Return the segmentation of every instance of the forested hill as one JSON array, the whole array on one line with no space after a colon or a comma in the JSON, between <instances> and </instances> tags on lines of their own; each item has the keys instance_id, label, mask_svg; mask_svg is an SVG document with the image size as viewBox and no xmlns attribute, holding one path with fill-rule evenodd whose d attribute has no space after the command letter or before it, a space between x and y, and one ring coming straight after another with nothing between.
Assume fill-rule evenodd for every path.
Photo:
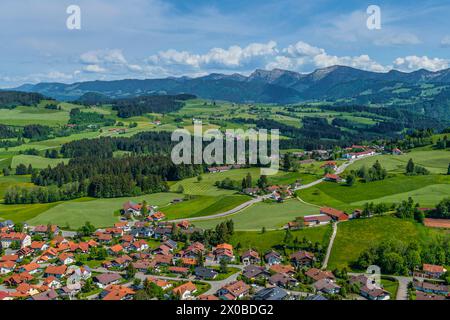
<instances>
[{"instance_id":1,"label":"forested hill","mask_svg":"<svg viewBox=\"0 0 450 320\"><path fill-rule=\"evenodd\" d=\"M13 91L0 91L0 108L13 108L20 105L28 106L32 106L38 104L42 100L46 99L44 96L38 93L27 92Z\"/></svg>"},{"instance_id":2,"label":"forested hill","mask_svg":"<svg viewBox=\"0 0 450 320\"><path fill-rule=\"evenodd\" d=\"M25 85L16 89L32 92L36 92L62 100L77 100L84 94L93 92L114 99L120 98L160 94L174 95L182 93L190 93L202 98L238 102L273 103L288 104L307 101L323 101L365 105L391 106L395 108L406 108L415 112L431 115L436 118L450 120L450 69L433 72L424 70L407 73L394 70L386 73L379 73L366 71L344 66L333 66L314 71L308 74L303 74L291 71L277 69L271 70L257 70L248 76L236 74L232 75L214 74L196 78L181 77L177 78L137 80L132 79L111 81L93 81L70 84L52 83L41 83L34 85Z\"/></svg>"}]
</instances>

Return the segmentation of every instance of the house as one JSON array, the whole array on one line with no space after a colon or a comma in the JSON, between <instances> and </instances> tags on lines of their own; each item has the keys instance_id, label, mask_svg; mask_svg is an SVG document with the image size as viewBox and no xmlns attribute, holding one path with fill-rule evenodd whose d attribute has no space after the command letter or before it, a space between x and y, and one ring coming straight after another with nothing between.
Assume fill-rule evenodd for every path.
<instances>
[{"instance_id":1,"label":"house","mask_svg":"<svg viewBox=\"0 0 450 320\"><path fill-rule=\"evenodd\" d=\"M173 289L173 294L179 297L181 301L182 300L186 300L190 299L195 292L197 292L197 289L195 285L191 282L187 282Z\"/></svg>"},{"instance_id":2,"label":"house","mask_svg":"<svg viewBox=\"0 0 450 320\"><path fill-rule=\"evenodd\" d=\"M339 286L332 280L328 278L324 278L315 282L313 285L316 291L321 292L328 294L338 294L340 291L340 286Z\"/></svg>"},{"instance_id":3,"label":"house","mask_svg":"<svg viewBox=\"0 0 450 320\"><path fill-rule=\"evenodd\" d=\"M122 278L119 274L115 273L104 273L99 275L98 275L93 278L94 283L96 283L99 288L105 288L110 285L115 284L117 284Z\"/></svg>"},{"instance_id":4,"label":"house","mask_svg":"<svg viewBox=\"0 0 450 320\"><path fill-rule=\"evenodd\" d=\"M296 267L312 266L316 259L315 258L314 254L310 252L300 250L290 255L290 260L294 265Z\"/></svg>"},{"instance_id":5,"label":"house","mask_svg":"<svg viewBox=\"0 0 450 320\"><path fill-rule=\"evenodd\" d=\"M328 271L324 271L316 268L312 268L305 272L305 275L315 281L317 281L323 279L330 279L334 280L335 278L335 277L332 272Z\"/></svg>"},{"instance_id":6,"label":"house","mask_svg":"<svg viewBox=\"0 0 450 320\"><path fill-rule=\"evenodd\" d=\"M271 288L265 288L259 291L253 296L253 300L272 300L270 301L284 300L289 295L284 289L277 287L273 287Z\"/></svg>"},{"instance_id":7,"label":"house","mask_svg":"<svg viewBox=\"0 0 450 320\"><path fill-rule=\"evenodd\" d=\"M0 233L0 240L1 246L4 250L5 249L9 248L13 243L17 244L19 248L22 248L27 247L31 245L31 237L28 235L24 233L16 232L12 232L10 233Z\"/></svg>"},{"instance_id":8,"label":"house","mask_svg":"<svg viewBox=\"0 0 450 320\"><path fill-rule=\"evenodd\" d=\"M11 295L7 292L0 291L0 301L12 300L12 297L9 296Z\"/></svg>"},{"instance_id":9,"label":"house","mask_svg":"<svg viewBox=\"0 0 450 320\"><path fill-rule=\"evenodd\" d=\"M332 174L328 173L329 174L325 174L324 179L326 181L338 183L342 181L343 180L340 176L336 174Z\"/></svg>"},{"instance_id":10,"label":"house","mask_svg":"<svg viewBox=\"0 0 450 320\"><path fill-rule=\"evenodd\" d=\"M58 289L62 287L60 280L53 276L50 276L44 280L43 285L49 287L49 288Z\"/></svg>"},{"instance_id":11,"label":"house","mask_svg":"<svg viewBox=\"0 0 450 320\"><path fill-rule=\"evenodd\" d=\"M416 300L446 300L446 296L433 294L430 293L426 293L421 291L416 291Z\"/></svg>"},{"instance_id":12,"label":"house","mask_svg":"<svg viewBox=\"0 0 450 320\"><path fill-rule=\"evenodd\" d=\"M184 266L188 266L188 267L192 266L196 266L198 262L197 259L193 258L189 258L185 257L180 259L182 265Z\"/></svg>"},{"instance_id":13,"label":"house","mask_svg":"<svg viewBox=\"0 0 450 320\"><path fill-rule=\"evenodd\" d=\"M216 278L218 274L218 272L212 269L204 267L196 267L194 270L194 272L195 276L199 279L208 280L212 280Z\"/></svg>"},{"instance_id":14,"label":"house","mask_svg":"<svg viewBox=\"0 0 450 320\"><path fill-rule=\"evenodd\" d=\"M32 235L38 235L43 237L47 237L48 235L55 236L59 233L59 227L56 225L52 225L46 226L48 225L41 225L34 227L32 231L31 232Z\"/></svg>"},{"instance_id":15,"label":"house","mask_svg":"<svg viewBox=\"0 0 450 320\"><path fill-rule=\"evenodd\" d=\"M122 269L128 266L131 261L132 263L132 258L127 255L123 255L111 261L111 267Z\"/></svg>"},{"instance_id":16,"label":"house","mask_svg":"<svg viewBox=\"0 0 450 320\"><path fill-rule=\"evenodd\" d=\"M282 262L282 258L280 254L277 252L272 250L264 255L264 260L265 258L266 263L270 265L279 264Z\"/></svg>"},{"instance_id":17,"label":"house","mask_svg":"<svg viewBox=\"0 0 450 320\"><path fill-rule=\"evenodd\" d=\"M243 193L244 193L251 196L255 196L259 194L261 190L257 187L252 187L254 188L247 188L243 189Z\"/></svg>"},{"instance_id":18,"label":"house","mask_svg":"<svg viewBox=\"0 0 450 320\"><path fill-rule=\"evenodd\" d=\"M179 226L180 228L185 230L189 228L190 224L189 221L185 220L182 221L177 224L178 228Z\"/></svg>"},{"instance_id":19,"label":"house","mask_svg":"<svg viewBox=\"0 0 450 320\"><path fill-rule=\"evenodd\" d=\"M247 265L243 270L242 275L246 278L250 280L260 279L263 278L267 278L271 275L267 272L265 268L261 266L251 265Z\"/></svg>"},{"instance_id":20,"label":"house","mask_svg":"<svg viewBox=\"0 0 450 320\"><path fill-rule=\"evenodd\" d=\"M294 275L295 274L295 270L293 266L289 265L276 264L278 265L274 265L270 266L269 270L274 273L282 273L290 275Z\"/></svg>"},{"instance_id":21,"label":"house","mask_svg":"<svg viewBox=\"0 0 450 320\"><path fill-rule=\"evenodd\" d=\"M58 296L59 297L57 292L53 289L46 291L32 296L31 299L37 301L42 301L57 300Z\"/></svg>"},{"instance_id":22,"label":"house","mask_svg":"<svg viewBox=\"0 0 450 320\"><path fill-rule=\"evenodd\" d=\"M165 280L152 277L147 278L148 281L153 283L157 285L159 287L164 290L166 290L172 287L172 284Z\"/></svg>"},{"instance_id":23,"label":"house","mask_svg":"<svg viewBox=\"0 0 450 320\"><path fill-rule=\"evenodd\" d=\"M349 219L348 215L344 212L343 211L328 207L321 207L320 210L320 214L324 214L329 216L335 221L345 221L349 220Z\"/></svg>"},{"instance_id":24,"label":"house","mask_svg":"<svg viewBox=\"0 0 450 320\"><path fill-rule=\"evenodd\" d=\"M251 249L246 251L242 254L241 259L242 263L246 266L252 264L259 264L261 260L258 252L255 251Z\"/></svg>"},{"instance_id":25,"label":"house","mask_svg":"<svg viewBox=\"0 0 450 320\"><path fill-rule=\"evenodd\" d=\"M136 216L141 215L142 205L143 204L137 204L130 201L129 201L123 204L123 213L129 213Z\"/></svg>"},{"instance_id":26,"label":"house","mask_svg":"<svg viewBox=\"0 0 450 320\"><path fill-rule=\"evenodd\" d=\"M132 263L133 267L137 270L141 272L145 273L150 269L152 265L150 260L139 260L137 261Z\"/></svg>"},{"instance_id":27,"label":"house","mask_svg":"<svg viewBox=\"0 0 450 320\"><path fill-rule=\"evenodd\" d=\"M114 227L117 228L121 229L125 232L129 232L131 229L129 223L126 221L122 222L119 222L114 224Z\"/></svg>"},{"instance_id":28,"label":"house","mask_svg":"<svg viewBox=\"0 0 450 320\"><path fill-rule=\"evenodd\" d=\"M221 243L223 244L219 244L214 248L213 249L213 255L215 256L215 260L218 261L225 260L229 262L236 260L233 253L233 249L232 245L225 243Z\"/></svg>"},{"instance_id":29,"label":"house","mask_svg":"<svg viewBox=\"0 0 450 320\"><path fill-rule=\"evenodd\" d=\"M423 266L422 268L424 273L429 276L433 278L439 278L448 271L442 266L429 264L423 264Z\"/></svg>"},{"instance_id":30,"label":"house","mask_svg":"<svg viewBox=\"0 0 450 320\"><path fill-rule=\"evenodd\" d=\"M325 225L330 223L332 219L331 218L331 217L325 214L319 214L317 215L311 215L305 216L303 217L304 225L304 226L309 227Z\"/></svg>"},{"instance_id":31,"label":"house","mask_svg":"<svg viewBox=\"0 0 450 320\"><path fill-rule=\"evenodd\" d=\"M132 243L131 248L133 250L139 251L143 251L149 249L149 245L148 244L145 240L141 239L141 240L136 241Z\"/></svg>"},{"instance_id":32,"label":"house","mask_svg":"<svg viewBox=\"0 0 450 320\"><path fill-rule=\"evenodd\" d=\"M106 287L100 295L100 298L105 301L115 301L126 300L130 300L134 297L135 291L127 287L119 285L110 285Z\"/></svg>"},{"instance_id":33,"label":"house","mask_svg":"<svg viewBox=\"0 0 450 320\"><path fill-rule=\"evenodd\" d=\"M394 148L392 151L392 155L401 155L403 154L401 150L397 148Z\"/></svg>"},{"instance_id":34,"label":"house","mask_svg":"<svg viewBox=\"0 0 450 320\"><path fill-rule=\"evenodd\" d=\"M65 276L67 270L67 266L65 265L56 266L52 265L48 265L44 272L44 276L47 277L53 276L59 279Z\"/></svg>"},{"instance_id":35,"label":"house","mask_svg":"<svg viewBox=\"0 0 450 320\"><path fill-rule=\"evenodd\" d=\"M36 251L44 251L48 249L49 247L49 245L44 241L34 241L32 242L31 243L30 248Z\"/></svg>"},{"instance_id":36,"label":"house","mask_svg":"<svg viewBox=\"0 0 450 320\"><path fill-rule=\"evenodd\" d=\"M21 272L23 273L18 273L14 274L9 277L5 279L4 278L4 283L5 283L10 286L16 286L22 283L26 283L32 280L33 280L33 276L28 273L29 272Z\"/></svg>"},{"instance_id":37,"label":"house","mask_svg":"<svg viewBox=\"0 0 450 320\"><path fill-rule=\"evenodd\" d=\"M435 283L428 282L424 281L420 281L414 280L413 285L416 290L428 293L438 294L447 295L449 291L449 287L447 285Z\"/></svg>"},{"instance_id":38,"label":"house","mask_svg":"<svg viewBox=\"0 0 450 320\"><path fill-rule=\"evenodd\" d=\"M220 299L217 296L213 295L207 295L203 294L203 295L198 296L198 300L209 301L216 301Z\"/></svg>"},{"instance_id":39,"label":"house","mask_svg":"<svg viewBox=\"0 0 450 320\"><path fill-rule=\"evenodd\" d=\"M149 217L152 221L157 222L162 220L165 219L166 216L165 215L163 212L157 211L159 212L156 212L150 215Z\"/></svg>"},{"instance_id":40,"label":"house","mask_svg":"<svg viewBox=\"0 0 450 320\"><path fill-rule=\"evenodd\" d=\"M205 249L204 245L202 243L198 242L194 242L185 250L183 251L182 255L183 257L192 258L197 258L202 254L204 253Z\"/></svg>"},{"instance_id":41,"label":"house","mask_svg":"<svg viewBox=\"0 0 450 320\"><path fill-rule=\"evenodd\" d=\"M12 261L3 261L5 262L0 262L0 274L3 275L13 272L16 266L16 263Z\"/></svg>"},{"instance_id":42,"label":"house","mask_svg":"<svg viewBox=\"0 0 450 320\"><path fill-rule=\"evenodd\" d=\"M58 258L59 262L63 264L64 265L69 265L75 263L74 255L71 253L62 253Z\"/></svg>"},{"instance_id":43,"label":"house","mask_svg":"<svg viewBox=\"0 0 450 320\"><path fill-rule=\"evenodd\" d=\"M338 166L337 168L337 163L334 161L328 161L324 164L320 166L322 167L319 167L323 169L328 168L334 170L334 171L337 170Z\"/></svg>"},{"instance_id":44,"label":"house","mask_svg":"<svg viewBox=\"0 0 450 320\"><path fill-rule=\"evenodd\" d=\"M325 297L321 295L311 295L307 297L306 300L319 301L325 301L329 300Z\"/></svg>"},{"instance_id":45,"label":"house","mask_svg":"<svg viewBox=\"0 0 450 320\"><path fill-rule=\"evenodd\" d=\"M277 273L273 275L268 279L268 280L270 284L281 287L288 288L294 287L298 285L298 281L289 275L287 274L281 273Z\"/></svg>"},{"instance_id":46,"label":"house","mask_svg":"<svg viewBox=\"0 0 450 320\"><path fill-rule=\"evenodd\" d=\"M135 226L131 229L131 235L136 238L145 238L152 237L154 233L154 232L153 228L147 226L143 226L139 227Z\"/></svg>"},{"instance_id":47,"label":"house","mask_svg":"<svg viewBox=\"0 0 450 320\"><path fill-rule=\"evenodd\" d=\"M39 264L35 262L31 262L31 263L20 266L19 270L17 271L22 272L27 272L30 274L34 274L39 272L40 266Z\"/></svg>"},{"instance_id":48,"label":"house","mask_svg":"<svg viewBox=\"0 0 450 320\"><path fill-rule=\"evenodd\" d=\"M185 276L187 276L188 275L190 271L189 268L176 266L172 266L168 268L168 270L170 273L179 274Z\"/></svg>"},{"instance_id":49,"label":"house","mask_svg":"<svg viewBox=\"0 0 450 320\"><path fill-rule=\"evenodd\" d=\"M243 297L249 293L250 288L251 287L241 280L240 281L236 281L229 283L221 288L219 289L217 293L220 298L224 300L235 300L243 298Z\"/></svg>"},{"instance_id":50,"label":"house","mask_svg":"<svg viewBox=\"0 0 450 320\"><path fill-rule=\"evenodd\" d=\"M117 244L113 246L111 246L108 250L108 252L113 255L117 255L124 251L124 249L122 245L118 244Z\"/></svg>"},{"instance_id":51,"label":"house","mask_svg":"<svg viewBox=\"0 0 450 320\"><path fill-rule=\"evenodd\" d=\"M381 288L372 286L370 286L370 289L367 285L363 285L360 290L360 294L364 297L370 300L389 300L390 296L389 292L386 291Z\"/></svg>"}]
</instances>

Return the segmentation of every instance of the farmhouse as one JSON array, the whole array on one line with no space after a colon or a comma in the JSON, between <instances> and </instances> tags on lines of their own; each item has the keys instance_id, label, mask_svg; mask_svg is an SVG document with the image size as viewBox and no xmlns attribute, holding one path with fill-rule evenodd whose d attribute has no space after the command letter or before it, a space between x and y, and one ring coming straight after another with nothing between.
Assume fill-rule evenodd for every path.
<instances>
[{"instance_id":1,"label":"farmhouse","mask_svg":"<svg viewBox=\"0 0 450 320\"><path fill-rule=\"evenodd\" d=\"M447 272L447 271L443 266L427 264L423 264L423 268L422 268L424 273L433 278L440 278L441 276Z\"/></svg>"},{"instance_id":2,"label":"farmhouse","mask_svg":"<svg viewBox=\"0 0 450 320\"><path fill-rule=\"evenodd\" d=\"M386 291L381 288L374 287L370 288L366 285L363 285L360 290L360 294L364 297L370 300L389 300L390 296L389 292Z\"/></svg>"},{"instance_id":3,"label":"farmhouse","mask_svg":"<svg viewBox=\"0 0 450 320\"><path fill-rule=\"evenodd\" d=\"M331 217L325 214L320 214L318 215L314 215L304 216L303 218L304 222L304 226L310 227L324 225L328 224L332 221Z\"/></svg>"},{"instance_id":4,"label":"farmhouse","mask_svg":"<svg viewBox=\"0 0 450 320\"><path fill-rule=\"evenodd\" d=\"M330 216L333 220L338 221L346 221L349 219L348 215L344 212L333 208L327 207L323 207L321 208L320 209L320 214L324 214Z\"/></svg>"},{"instance_id":5,"label":"farmhouse","mask_svg":"<svg viewBox=\"0 0 450 320\"><path fill-rule=\"evenodd\" d=\"M325 181L334 182L338 183L342 181L342 179L339 175L333 174L328 173L327 175L326 173L324 177Z\"/></svg>"}]
</instances>

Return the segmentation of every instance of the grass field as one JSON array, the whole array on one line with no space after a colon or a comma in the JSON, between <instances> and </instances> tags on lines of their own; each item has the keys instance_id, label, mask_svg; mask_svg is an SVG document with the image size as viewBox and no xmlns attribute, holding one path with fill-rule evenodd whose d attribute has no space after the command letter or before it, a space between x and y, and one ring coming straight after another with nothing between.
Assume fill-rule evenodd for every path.
<instances>
[{"instance_id":1,"label":"grass field","mask_svg":"<svg viewBox=\"0 0 450 320\"><path fill-rule=\"evenodd\" d=\"M260 168L245 168L243 169L238 169L217 173L207 173L202 175L202 181L198 182L196 177L187 179L177 182L171 186L171 191L177 191L180 185L183 186L185 194L196 195L209 195L213 196L224 195L229 195L235 193L235 191L231 190L220 189L214 186L215 181L221 181L227 178L240 182L249 172L255 185L260 176ZM279 171L276 175L268 176L269 184L275 184L284 185L293 183L297 180L301 180L302 183L309 183L322 177L320 175L314 173L298 172L289 172Z\"/></svg>"},{"instance_id":2,"label":"grass field","mask_svg":"<svg viewBox=\"0 0 450 320\"><path fill-rule=\"evenodd\" d=\"M390 293L391 300L393 300L396 298L399 285L398 281L394 278L386 277L382 277L381 279L381 283L384 289Z\"/></svg>"},{"instance_id":3,"label":"grass field","mask_svg":"<svg viewBox=\"0 0 450 320\"><path fill-rule=\"evenodd\" d=\"M69 113L66 111L52 110L46 109L42 107L32 107L20 106L13 109L2 109L0 113L0 123L8 125L23 126L30 124L34 124L38 123L43 125L54 126L62 125L67 123L69 119Z\"/></svg>"},{"instance_id":4,"label":"grass field","mask_svg":"<svg viewBox=\"0 0 450 320\"><path fill-rule=\"evenodd\" d=\"M231 244L236 247L239 243L241 247L241 252L251 248L260 252L265 252L271 249L277 249L283 241L285 235L285 231L281 230L275 231L268 231L264 233L257 231L236 231L232 237ZM300 240L304 237L313 242L318 242L327 247L331 233L331 225L305 229L296 231L292 231L292 235Z\"/></svg>"},{"instance_id":5,"label":"grass field","mask_svg":"<svg viewBox=\"0 0 450 320\"><path fill-rule=\"evenodd\" d=\"M346 267L350 268L352 263L358 258L360 254L371 246L383 240L394 239L405 241L410 241L414 240L421 241L426 241L435 235L444 233L445 231L428 228L412 220L404 220L389 216L377 217L368 219L352 220L348 222L339 223L337 234L330 257L329 266L330 269Z\"/></svg>"},{"instance_id":6,"label":"grass field","mask_svg":"<svg viewBox=\"0 0 450 320\"><path fill-rule=\"evenodd\" d=\"M222 218L195 222L195 225L200 227L209 228L213 227L219 223L226 220L232 219L234 222L236 230L252 230L259 231L264 227L267 229L275 229L280 228L288 222L298 217L311 214L318 214L318 208L303 203L295 199L291 199L281 203L257 203L235 214Z\"/></svg>"},{"instance_id":7,"label":"grass field","mask_svg":"<svg viewBox=\"0 0 450 320\"><path fill-rule=\"evenodd\" d=\"M153 194L131 198L97 199L86 198L69 201L59 204L40 214L27 221L32 225L45 224L51 222L64 227L68 224L72 230L82 226L86 221L90 221L94 226L101 227L111 226L118 221L118 217L114 215L114 212L122 208L123 203L129 200L139 202L146 200L149 205L164 206L172 200L179 197L179 195L170 193L161 193L157 194Z\"/></svg>"},{"instance_id":8,"label":"grass field","mask_svg":"<svg viewBox=\"0 0 450 320\"><path fill-rule=\"evenodd\" d=\"M423 206L433 206L448 194L450 180L450 176L439 175L413 176L397 175L382 181L378 181L367 183L359 182L350 187L345 185L328 182L320 184L314 187L303 190L299 192L300 196L304 201L315 204L331 206L346 210L350 210L361 206L366 202L371 201L378 202L383 201L395 203L406 199L412 195Z\"/></svg>"},{"instance_id":9,"label":"grass field","mask_svg":"<svg viewBox=\"0 0 450 320\"><path fill-rule=\"evenodd\" d=\"M240 195L226 195L217 197L209 196L195 196L193 199L176 204L172 204L159 209L164 212L169 220L193 217L205 216L228 211L229 210L251 199L251 197Z\"/></svg>"},{"instance_id":10,"label":"grass field","mask_svg":"<svg viewBox=\"0 0 450 320\"><path fill-rule=\"evenodd\" d=\"M383 167L392 172L404 172L407 162L412 158L415 164L425 167L431 172L437 174L446 173L450 160L450 152L443 150L435 150L421 151L415 150L413 151L399 156L391 155L380 155L360 160L351 165L347 169L347 171L360 169L359 168L364 165L370 167L378 160Z\"/></svg>"},{"instance_id":11,"label":"grass field","mask_svg":"<svg viewBox=\"0 0 450 320\"><path fill-rule=\"evenodd\" d=\"M30 182L30 176L18 176L13 175L9 176L0 176L0 199L3 199L5 193L8 188L14 186L30 186L34 185Z\"/></svg>"},{"instance_id":12,"label":"grass field","mask_svg":"<svg viewBox=\"0 0 450 320\"><path fill-rule=\"evenodd\" d=\"M61 163L68 163L69 159L52 159L38 156L30 155L18 155L13 157L11 164L11 168L16 168L18 164L23 164L27 166L31 164L32 167L34 168L41 169L49 167L47 166L53 167Z\"/></svg>"},{"instance_id":13,"label":"grass field","mask_svg":"<svg viewBox=\"0 0 450 320\"><path fill-rule=\"evenodd\" d=\"M15 222L25 222L38 216L39 215L56 206L61 203L52 203L48 204L42 204L20 205L6 205L0 204L0 219L5 220L11 220Z\"/></svg>"}]
</instances>

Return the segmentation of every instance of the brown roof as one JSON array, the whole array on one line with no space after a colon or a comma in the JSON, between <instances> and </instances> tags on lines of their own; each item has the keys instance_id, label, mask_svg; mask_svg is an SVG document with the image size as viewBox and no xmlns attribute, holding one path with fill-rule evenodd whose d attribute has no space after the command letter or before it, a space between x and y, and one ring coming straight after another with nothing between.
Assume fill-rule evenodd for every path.
<instances>
[{"instance_id":1,"label":"brown roof","mask_svg":"<svg viewBox=\"0 0 450 320\"><path fill-rule=\"evenodd\" d=\"M312 268L305 272L305 275L315 280L316 281L326 278L333 279L335 278L332 272L330 271L323 271L319 269L315 268Z\"/></svg>"},{"instance_id":2,"label":"brown roof","mask_svg":"<svg viewBox=\"0 0 450 320\"><path fill-rule=\"evenodd\" d=\"M433 273L442 273L446 272L446 270L443 266L428 264L423 264L423 271Z\"/></svg>"},{"instance_id":3,"label":"brown roof","mask_svg":"<svg viewBox=\"0 0 450 320\"><path fill-rule=\"evenodd\" d=\"M190 291L188 292L193 292L197 290L196 286L192 282L188 282L186 283L181 285L173 289L173 293L180 296L184 294L185 292Z\"/></svg>"},{"instance_id":4,"label":"brown roof","mask_svg":"<svg viewBox=\"0 0 450 320\"><path fill-rule=\"evenodd\" d=\"M67 270L67 266L66 265L56 266L50 265L45 269L45 273L48 274L52 274L61 275L65 274L66 270Z\"/></svg>"}]
</instances>

